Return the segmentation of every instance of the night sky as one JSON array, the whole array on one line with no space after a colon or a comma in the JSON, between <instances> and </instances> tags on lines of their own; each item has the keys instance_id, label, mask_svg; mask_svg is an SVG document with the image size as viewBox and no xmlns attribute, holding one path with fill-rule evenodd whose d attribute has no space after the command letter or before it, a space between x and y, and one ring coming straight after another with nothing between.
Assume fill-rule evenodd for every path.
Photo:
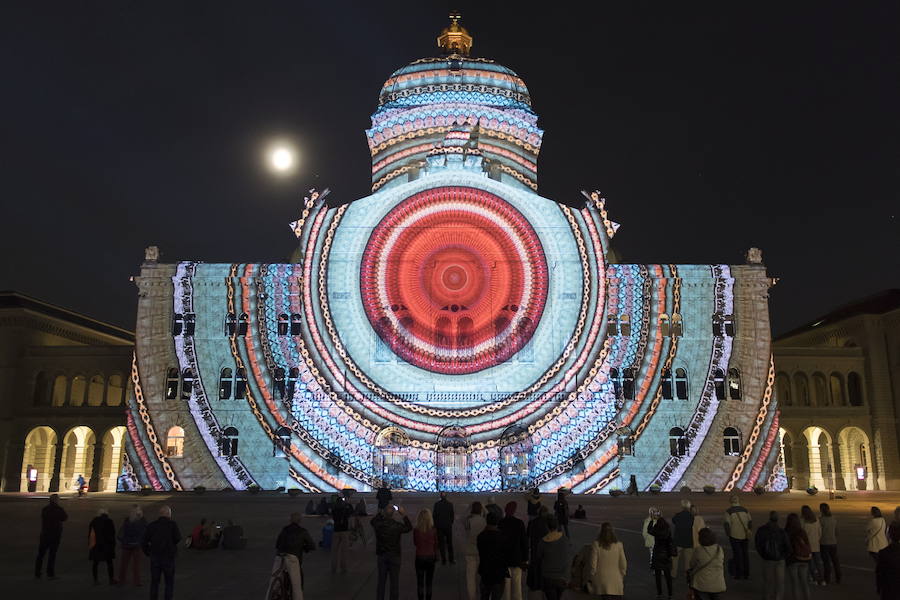
<instances>
[{"instance_id":1,"label":"night sky","mask_svg":"<svg viewBox=\"0 0 900 600\"><path fill-rule=\"evenodd\" d=\"M0 285L133 330L137 291L128 277L138 273L145 245L159 245L164 262L192 259L214 262L283 262L296 245L287 224L297 216L302 193L312 186L331 187L333 202L347 202L369 193L371 164L364 134L384 80L396 69L417 58L436 55L435 37L448 22L445 2L323 2L107 3L101 10L82 3L20 3L0 9L2 207ZM774 332L798 326L847 301L900 285L898 194L900 79L896 2L792 6L711 4L695 11L688 2L573 10L579 3L545 3L538 11L517 3L459 2L464 25L474 36L473 55L494 59L518 72L527 83L545 135L539 162L539 194L560 202L577 203L580 189L599 189L606 195L611 218L623 225L614 243L624 262L743 263L746 248L760 246L771 275L782 278L770 296ZM301 170L290 180L278 180L262 167L262 150L273 137L290 137L301 150Z\"/></svg>"}]
</instances>

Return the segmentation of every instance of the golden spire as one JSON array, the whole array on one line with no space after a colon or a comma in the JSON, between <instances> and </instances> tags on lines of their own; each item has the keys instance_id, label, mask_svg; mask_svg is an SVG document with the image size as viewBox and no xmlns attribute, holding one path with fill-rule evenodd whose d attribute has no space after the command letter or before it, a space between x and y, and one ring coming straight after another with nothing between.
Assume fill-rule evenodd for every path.
<instances>
[{"instance_id":1,"label":"golden spire","mask_svg":"<svg viewBox=\"0 0 900 600\"><path fill-rule=\"evenodd\" d=\"M438 46L443 49L445 53L468 56L472 45L473 37L458 23L462 15L457 11L452 11L449 16L451 21L450 25L443 30L437 40Z\"/></svg>"}]
</instances>

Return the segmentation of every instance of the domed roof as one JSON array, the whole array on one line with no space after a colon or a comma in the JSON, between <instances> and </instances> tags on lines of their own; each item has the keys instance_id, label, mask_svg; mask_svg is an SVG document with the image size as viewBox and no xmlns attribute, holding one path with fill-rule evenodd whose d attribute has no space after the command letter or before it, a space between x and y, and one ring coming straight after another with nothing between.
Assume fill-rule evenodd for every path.
<instances>
[{"instance_id":1,"label":"domed roof","mask_svg":"<svg viewBox=\"0 0 900 600\"><path fill-rule=\"evenodd\" d=\"M519 108L531 111L530 95L524 81L512 70L489 59L450 55L449 56L419 59L395 71L383 85L379 98L379 108L394 108L418 106L443 102L464 102L502 108Z\"/></svg>"}]
</instances>

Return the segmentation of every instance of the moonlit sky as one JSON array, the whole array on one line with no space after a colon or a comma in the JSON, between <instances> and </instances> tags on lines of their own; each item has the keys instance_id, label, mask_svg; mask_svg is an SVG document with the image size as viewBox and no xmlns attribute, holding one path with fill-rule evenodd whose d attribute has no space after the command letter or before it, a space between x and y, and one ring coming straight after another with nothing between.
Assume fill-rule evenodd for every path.
<instances>
[{"instance_id":1,"label":"moonlit sky","mask_svg":"<svg viewBox=\"0 0 900 600\"><path fill-rule=\"evenodd\" d=\"M435 37L447 22L447 4L415 2L242 3L56 3L52 6L23 2L4 6L0 34L3 224L0 289L14 289L132 330L137 292L127 278L138 273L145 245L159 245L163 260L197 259L209 262L284 261L295 245L288 223L296 218L303 193L311 186L330 187L333 204L365 196L370 186L370 160L364 134L384 80L397 68L417 58L436 55ZM545 3L537 13L512 3L459 2L464 24L475 37L473 55L492 58L518 72L527 83L545 135L539 162L539 193L560 202L578 203L581 189L600 189L606 196L611 217L622 225L614 246L627 262L742 263L746 248L760 246L771 275L782 279L771 293L772 323L777 334L811 320L845 302L900 284L900 229L897 222L900 157L898 3L780 6L678 3L602 6L578 12L573 3ZM290 138L300 154L295 174L281 178L265 168L263 152L275 138Z\"/></svg>"}]
</instances>

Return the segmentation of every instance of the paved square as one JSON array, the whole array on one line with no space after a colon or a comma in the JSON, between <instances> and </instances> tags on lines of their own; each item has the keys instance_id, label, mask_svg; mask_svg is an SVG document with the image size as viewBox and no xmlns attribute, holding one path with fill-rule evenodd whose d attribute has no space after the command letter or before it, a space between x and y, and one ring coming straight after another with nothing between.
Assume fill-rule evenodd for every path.
<instances>
[{"instance_id":1,"label":"paved square","mask_svg":"<svg viewBox=\"0 0 900 600\"><path fill-rule=\"evenodd\" d=\"M195 495L189 494L161 496L97 495L82 499L64 496L61 504L69 514L57 563L58 581L34 580L32 574L40 522L40 510L46 503L46 496L0 495L0 521L4 542L0 547L0 570L5 598L63 599L147 598L150 568L144 560L144 588L92 586L88 556L87 525L99 507L107 507L118 528L132 503L140 503L146 516L154 519L160 504L172 505L175 519L185 536L203 516L222 522L230 518L243 526L249 541L246 551L217 550L201 552L180 549L176 571L176 598L242 599L263 598L274 553L274 539L292 511L303 511L310 497L237 493ZM602 521L611 520L625 546L628 563L626 599L655 598L655 587L639 531L648 506L658 505L668 520L679 508L680 494L629 497L589 496L571 498L571 509L581 502L586 508L588 520L570 525L575 550L593 539ZM900 501L898 493L858 492L830 502L839 523L839 551L844 571L844 584L810 590L816 599L876 598L873 563L865 551L864 532L869 506L878 505L887 516ZM321 549L305 556L306 599L374 599L377 575L370 527L366 524L370 538L368 547L357 546L350 550L350 569L347 575L330 575L330 553ZM793 493L788 495L742 496L743 504L752 512L755 526L763 523L770 509L786 514L808 503L816 509L827 497ZM458 558L456 564L436 567L434 600L466 600L464 559ZM721 522L729 495L693 493L689 496L728 552ZM751 556L751 581L728 581L728 599L760 599L761 579L757 556ZM405 536L400 599L416 599L411 534ZM487 498L470 494L450 495L456 507L455 547L461 558L464 545L461 521L471 501ZM432 505L436 498L426 493L395 494L395 503L405 506L413 521L419 508ZM305 517L305 524L316 541L320 540L324 517ZM519 516L524 518L524 498L517 494L495 494L500 506L513 499L519 502ZM683 598L686 592L684 581L678 580L674 597ZM373 495L365 494L371 514L374 508ZM570 600L589 596L567 591ZM544 503L552 505L553 495L545 495Z\"/></svg>"}]
</instances>

